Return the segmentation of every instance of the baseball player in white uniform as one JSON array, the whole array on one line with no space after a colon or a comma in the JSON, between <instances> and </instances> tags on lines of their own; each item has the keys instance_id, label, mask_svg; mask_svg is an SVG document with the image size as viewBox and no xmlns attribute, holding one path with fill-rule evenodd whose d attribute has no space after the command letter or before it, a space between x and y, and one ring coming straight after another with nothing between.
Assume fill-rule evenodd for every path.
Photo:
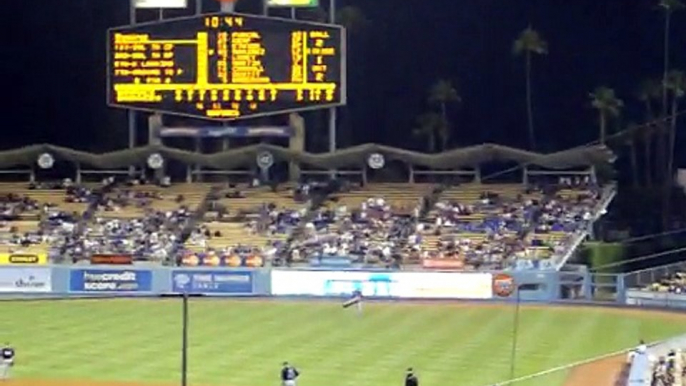
<instances>
[{"instance_id":1,"label":"baseball player in white uniform","mask_svg":"<svg viewBox=\"0 0 686 386\"><path fill-rule=\"evenodd\" d=\"M15 351L10 345L6 343L0 349L0 380L4 381L10 378L10 371L14 364Z\"/></svg>"}]
</instances>

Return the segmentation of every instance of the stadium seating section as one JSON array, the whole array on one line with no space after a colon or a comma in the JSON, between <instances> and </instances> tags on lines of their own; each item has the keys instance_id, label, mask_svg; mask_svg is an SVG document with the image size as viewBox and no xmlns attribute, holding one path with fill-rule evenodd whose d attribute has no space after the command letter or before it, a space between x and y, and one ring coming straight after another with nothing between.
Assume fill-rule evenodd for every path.
<instances>
[{"instance_id":1,"label":"stadium seating section","mask_svg":"<svg viewBox=\"0 0 686 386\"><path fill-rule=\"evenodd\" d=\"M187 264L226 265L259 265L266 261L296 264L312 264L330 257L345 257L357 264L393 266L399 264L423 265L427 268L474 269L499 269L512 266L523 269L553 267L569 250L597 216L600 190L585 186L537 189L517 184L485 184L471 183L448 187L435 184L369 184L363 187L346 185L318 201L301 185L287 184L276 187L218 184L180 184L169 187L125 184L106 189L99 184L50 189L16 183L0 185L3 219L1 252L49 253L58 261L86 262L94 254L129 254L137 261L173 262L178 255Z\"/></svg>"},{"instance_id":2,"label":"stadium seating section","mask_svg":"<svg viewBox=\"0 0 686 386\"><path fill-rule=\"evenodd\" d=\"M61 214L78 220L88 207L88 202L81 202L78 192L69 192L65 189L31 189L27 183L0 183L0 206L2 210L2 226L0 230L0 238L2 242L0 246L0 253L12 253L19 250L29 253L47 253L49 248L49 233L52 227L49 220L51 216L55 216ZM85 191L92 187L84 186Z\"/></svg>"}]
</instances>

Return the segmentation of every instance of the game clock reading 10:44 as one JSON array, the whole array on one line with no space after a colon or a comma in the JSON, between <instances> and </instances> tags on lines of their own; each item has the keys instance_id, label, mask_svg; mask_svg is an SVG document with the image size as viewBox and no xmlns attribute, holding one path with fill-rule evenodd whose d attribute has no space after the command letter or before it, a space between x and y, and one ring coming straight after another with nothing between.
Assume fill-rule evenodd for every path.
<instances>
[{"instance_id":1,"label":"game clock reading 10:44","mask_svg":"<svg viewBox=\"0 0 686 386\"><path fill-rule=\"evenodd\" d=\"M108 103L113 106L220 120L228 120L342 105L345 101L344 58L344 30L336 26L249 15L229 14L213 14L112 29L108 31Z\"/></svg>"}]
</instances>

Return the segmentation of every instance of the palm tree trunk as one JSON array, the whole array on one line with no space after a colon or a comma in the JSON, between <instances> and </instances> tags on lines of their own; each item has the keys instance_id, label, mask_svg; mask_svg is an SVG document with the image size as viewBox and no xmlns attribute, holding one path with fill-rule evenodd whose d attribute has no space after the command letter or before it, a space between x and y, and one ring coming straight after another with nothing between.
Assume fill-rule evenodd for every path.
<instances>
[{"instance_id":1,"label":"palm tree trunk","mask_svg":"<svg viewBox=\"0 0 686 386\"><path fill-rule=\"evenodd\" d=\"M436 136L433 130L427 134L428 140L428 149L430 153L434 153L436 149Z\"/></svg>"},{"instance_id":2,"label":"palm tree trunk","mask_svg":"<svg viewBox=\"0 0 686 386\"><path fill-rule=\"evenodd\" d=\"M667 230L669 226L670 197L671 185L671 174L668 170L669 165L667 161L667 154L668 138L670 135L670 130L667 130L667 114L668 108L667 79L669 70L670 26L671 12L667 8L665 16L664 47L664 66L662 90L662 112L661 129L659 137L659 164L657 168L662 178L662 224L663 230Z\"/></svg>"},{"instance_id":3,"label":"palm tree trunk","mask_svg":"<svg viewBox=\"0 0 686 386\"><path fill-rule=\"evenodd\" d=\"M674 158L674 147L676 136L676 130L678 102L677 96L674 94L672 102L670 124L668 148L668 160L664 178L663 195L663 229L665 230L669 229L670 224L669 223L672 205L673 166Z\"/></svg>"},{"instance_id":4,"label":"palm tree trunk","mask_svg":"<svg viewBox=\"0 0 686 386\"><path fill-rule=\"evenodd\" d=\"M447 115L447 110L446 101L441 102L441 106L442 128L441 128L443 132L439 134L441 142L441 150L445 152L449 137L449 131Z\"/></svg>"},{"instance_id":5,"label":"palm tree trunk","mask_svg":"<svg viewBox=\"0 0 686 386\"><path fill-rule=\"evenodd\" d=\"M600 114L600 128L599 139L600 145L605 145L606 135L606 117L605 113L601 111Z\"/></svg>"},{"instance_id":6,"label":"palm tree trunk","mask_svg":"<svg viewBox=\"0 0 686 386\"><path fill-rule=\"evenodd\" d=\"M536 142L535 135L533 117L532 97L531 74L531 55L530 51L527 51L526 56L526 98L527 108L528 130L528 134L530 150L535 150L536 146Z\"/></svg>"},{"instance_id":7,"label":"palm tree trunk","mask_svg":"<svg viewBox=\"0 0 686 386\"><path fill-rule=\"evenodd\" d=\"M651 187L652 185L652 143L651 136L650 132L645 134L644 141L644 155L645 159L644 163L644 170L645 176L646 186Z\"/></svg>"},{"instance_id":8,"label":"palm tree trunk","mask_svg":"<svg viewBox=\"0 0 686 386\"><path fill-rule=\"evenodd\" d=\"M664 37L664 46L663 59L664 63L662 85L662 107L663 117L666 117L668 109L667 104L668 97L667 88L667 81L669 69L669 62L670 40L670 31L671 11L667 9L665 14Z\"/></svg>"},{"instance_id":9,"label":"palm tree trunk","mask_svg":"<svg viewBox=\"0 0 686 386\"><path fill-rule=\"evenodd\" d=\"M651 188L652 184L652 178L653 174L652 169L652 136L651 131L653 128L649 126L646 131L644 138L644 148L645 166L644 164L646 186ZM647 121L650 121L654 120L654 114L651 103L650 99L646 99L645 104L647 116Z\"/></svg>"},{"instance_id":10,"label":"palm tree trunk","mask_svg":"<svg viewBox=\"0 0 686 386\"><path fill-rule=\"evenodd\" d=\"M664 120L667 120L668 110L668 100L667 81L669 70L670 35L671 12L670 10L666 10L665 16L664 35L664 44L663 61L664 63L662 85L662 120L660 124L660 132L658 138L658 145L657 162L658 164L656 168L658 179L664 183L667 178L666 170L667 166L667 143L668 131L666 130L667 124Z\"/></svg>"},{"instance_id":11,"label":"palm tree trunk","mask_svg":"<svg viewBox=\"0 0 686 386\"><path fill-rule=\"evenodd\" d=\"M631 139L630 146L630 150L631 164L633 183L634 188L638 188L639 184L639 180L638 161L636 143L636 135Z\"/></svg>"},{"instance_id":12,"label":"palm tree trunk","mask_svg":"<svg viewBox=\"0 0 686 386\"><path fill-rule=\"evenodd\" d=\"M668 136L667 123L665 122L666 116L665 114L659 121L657 124L657 138L656 145L657 149L655 170L656 177L656 181L660 182L664 182L666 167L667 167L666 156L666 150L667 145L666 136Z\"/></svg>"},{"instance_id":13,"label":"palm tree trunk","mask_svg":"<svg viewBox=\"0 0 686 386\"><path fill-rule=\"evenodd\" d=\"M678 109L678 100L676 95L675 95L672 102L671 118L669 135L668 150L668 163L666 172L667 178L670 184L673 176L674 158L675 145L676 135L677 115Z\"/></svg>"}]
</instances>

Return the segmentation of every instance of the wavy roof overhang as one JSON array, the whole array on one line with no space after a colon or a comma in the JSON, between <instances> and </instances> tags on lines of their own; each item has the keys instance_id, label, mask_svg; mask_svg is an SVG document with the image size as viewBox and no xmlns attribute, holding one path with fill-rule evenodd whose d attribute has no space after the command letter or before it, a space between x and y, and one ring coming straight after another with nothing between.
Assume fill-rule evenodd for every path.
<instances>
[{"instance_id":1,"label":"wavy roof overhang","mask_svg":"<svg viewBox=\"0 0 686 386\"><path fill-rule=\"evenodd\" d=\"M47 144L40 144L10 150L0 151L0 168L10 168L34 165L40 154L49 152L56 160L70 162L97 169L117 169L143 164L151 154L159 153L166 159L216 169L231 169L253 166L258 154L265 151L272 153L276 162L290 162L319 169L346 168L361 168L366 164L368 156L374 153L383 154L387 161L398 161L414 166L442 170L474 168L484 163L509 162L557 170L604 165L614 162L615 154L605 146L580 147L547 154L538 153L495 144L484 144L455 149L440 153L432 154L375 144L364 144L339 150L332 153L315 153L294 151L283 147L263 144L244 147L211 154L202 154L159 145L153 145L104 153L91 153L74 149Z\"/></svg>"}]
</instances>

